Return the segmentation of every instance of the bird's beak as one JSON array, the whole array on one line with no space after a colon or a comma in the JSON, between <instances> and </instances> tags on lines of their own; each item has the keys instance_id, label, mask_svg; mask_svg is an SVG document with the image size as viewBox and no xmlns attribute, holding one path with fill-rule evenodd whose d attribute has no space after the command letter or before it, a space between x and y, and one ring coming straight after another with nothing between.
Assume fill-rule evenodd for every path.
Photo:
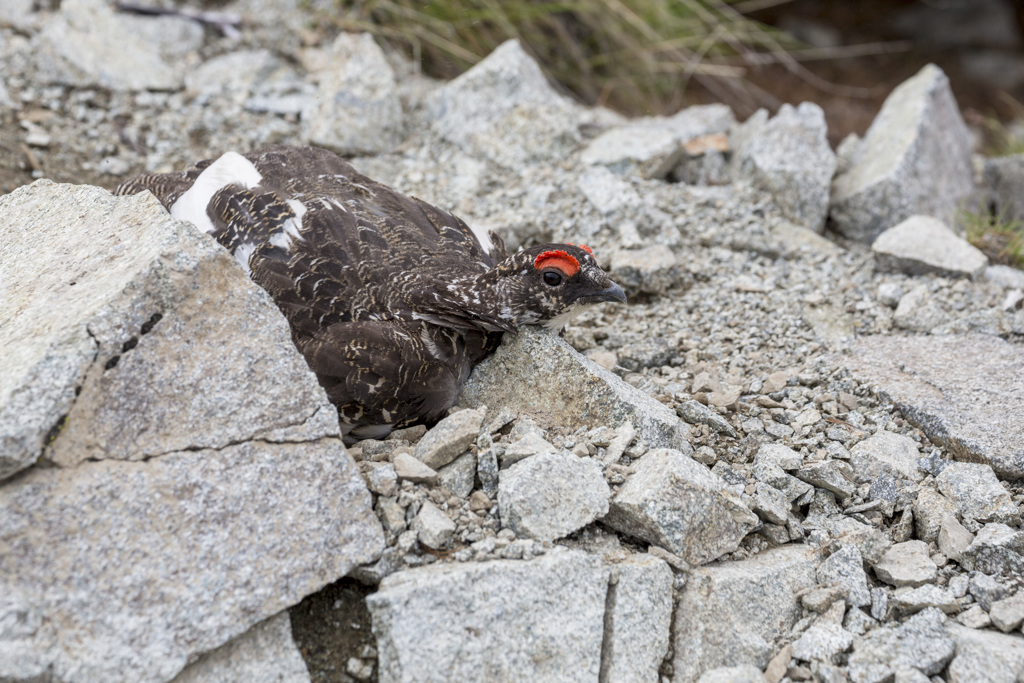
<instances>
[{"instance_id":1,"label":"bird's beak","mask_svg":"<svg viewBox=\"0 0 1024 683\"><path fill-rule=\"evenodd\" d=\"M595 302L610 302L614 301L622 303L626 303L626 295L619 285L612 283L612 285L604 289L597 292L589 297Z\"/></svg>"}]
</instances>

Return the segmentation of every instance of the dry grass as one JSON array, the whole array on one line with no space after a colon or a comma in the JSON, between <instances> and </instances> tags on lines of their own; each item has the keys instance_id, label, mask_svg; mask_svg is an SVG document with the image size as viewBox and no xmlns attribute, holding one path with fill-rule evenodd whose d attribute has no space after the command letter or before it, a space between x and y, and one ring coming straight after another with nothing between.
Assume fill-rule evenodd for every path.
<instances>
[{"instance_id":1,"label":"dry grass","mask_svg":"<svg viewBox=\"0 0 1024 683\"><path fill-rule=\"evenodd\" d=\"M403 49L431 75L450 79L476 63L507 39L517 38L555 80L587 104L605 104L629 113L670 113L684 106L687 87L697 81L714 98L746 112L775 101L745 78L752 67L779 62L820 88L833 92L843 89L816 78L800 64L800 60L828 58L821 50L807 50L786 34L747 18L743 12L788 0L569 0L558 2L539 0L444 0L424 3L411 0L359 0L339 3L337 13L319 18L344 30L367 31ZM883 50L887 47L869 46L868 52ZM852 46L856 53L864 53L864 46Z\"/></svg>"},{"instance_id":2,"label":"dry grass","mask_svg":"<svg viewBox=\"0 0 1024 683\"><path fill-rule=\"evenodd\" d=\"M970 211L961 211L957 222L964 227L968 241L987 255L992 263L1008 265L1024 269L1024 222L1007 218L1001 215L992 215L988 213L977 213Z\"/></svg>"}]
</instances>

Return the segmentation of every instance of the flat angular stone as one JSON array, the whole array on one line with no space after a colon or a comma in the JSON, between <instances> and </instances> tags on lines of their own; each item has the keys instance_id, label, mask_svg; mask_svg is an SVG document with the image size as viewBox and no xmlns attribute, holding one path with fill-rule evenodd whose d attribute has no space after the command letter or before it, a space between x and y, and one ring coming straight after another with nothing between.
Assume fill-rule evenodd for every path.
<instances>
[{"instance_id":1,"label":"flat angular stone","mask_svg":"<svg viewBox=\"0 0 1024 683\"><path fill-rule=\"evenodd\" d=\"M878 578L894 586L919 586L935 580L937 573L937 567L929 556L927 544L922 541L914 540L896 544L887 550L878 562L874 563L873 569Z\"/></svg>"},{"instance_id":2,"label":"flat angular stone","mask_svg":"<svg viewBox=\"0 0 1024 683\"><path fill-rule=\"evenodd\" d=\"M674 627L674 682L693 683L705 672L720 667L750 664L763 670L777 650L775 642L789 634L791 628L802 615L802 609L795 594L815 586L815 560L812 552L800 545L788 545L766 551L746 560L694 568L678 600Z\"/></svg>"},{"instance_id":3,"label":"flat angular stone","mask_svg":"<svg viewBox=\"0 0 1024 683\"><path fill-rule=\"evenodd\" d=\"M956 504L962 518L985 522L996 522L1016 525L1020 519L1020 511L1011 498L1007 490L1002 487L991 467L985 464L955 462L948 465L936 478L939 490Z\"/></svg>"},{"instance_id":4,"label":"flat angular stone","mask_svg":"<svg viewBox=\"0 0 1024 683\"><path fill-rule=\"evenodd\" d=\"M797 478L812 485L832 492L836 496L837 500L842 501L851 496L856 490L856 486L853 480L853 472L847 463L840 461L826 461L807 465L798 470L794 474Z\"/></svg>"},{"instance_id":5,"label":"flat angular stone","mask_svg":"<svg viewBox=\"0 0 1024 683\"><path fill-rule=\"evenodd\" d=\"M891 679L897 671L914 668L929 676L938 674L956 654L955 641L946 634L947 619L939 610L930 608L915 615L901 625L878 628L855 641L853 653L849 657L849 678L854 683L881 683Z\"/></svg>"},{"instance_id":6,"label":"flat angular stone","mask_svg":"<svg viewBox=\"0 0 1024 683\"><path fill-rule=\"evenodd\" d=\"M587 525L608 512L611 493L600 466L595 460L561 452L534 455L509 467L500 473L498 492L499 511L503 525L512 529L521 537L552 541L567 535Z\"/></svg>"},{"instance_id":7,"label":"flat angular stone","mask_svg":"<svg viewBox=\"0 0 1024 683\"><path fill-rule=\"evenodd\" d=\"M670 409L578 353L563 340L543 330L526 328L515 334L506 334L498 351L475 368L464 389L459 405L470 406L487 405L491 417L507 406L515 414L532 416L542 427L591 428L606 426L615 429L628 420L634 425L638 437L654 448L666 447L689 451L689 429Z\"/></svg>"},{"instance_id":8,"label":"flat angular stone","mask_svg":"<svg viewBox=\"0 0 1024 683\"><path fill-rule=\"evenodd\" d=\"M956 516L957 506L952 501L933 489L923 486L914 502L913 507L916 534L917 538L926 542L935 541L938 537L945 518L950 515Z\"/></svg>"},{"instance_id":9,"label":"flat angular stone","mask_svg":"<svg viewBox=\"0 0 1024 683\"><path fill-rule=\"evenodd\" d=\"M963 554L973 541L975 537L952 515L946 515L943 519L939 533L936 539L940 550L946 557L958 563L962 561Z\"/></svg>"},{"instance_id":10,"label":"flat angular stone","mask_svg":"<svg viewBox=\"0 0 1024 683\"><path fill-rule=\"evenodd\" d=\"M840 624L830 623L816 623L802 634L793 644L793 657L800 660L809 662L814 661L830 662L834 656L846 651L852 646L855 635L847 631Z\"/></svg>"},{"instance_id":11,"label":"flat angular stone","mask_svg":"<svg viewBox=\"0 0 1024 683\"><path fill-rule=\"evenodd\" d=\"M1024 373L1008 372L1008 368L1024 368L1024 349L993 336L978 334L902 337L884 335L858 338L844 363L860 381L879 385L884 396L895 402L903 414L932 440L947 447L955 459L989 464L999 476L1012 479L1024 478L1024 420L1018 419L1024 412Z\"/></svg>"},{"instance_id":12,"label":"flat angular stone","mask_svg":"<svg viewBox=\"0 0 1024 683\"><path fill-rule=\"evenodd\" d=\"M379 591L367 597L379 654L379 676L382 683L401 681L433 681L442 682L468 680L537 681L541 680L594 681L599 676L609 571L598 559L577 551L553 551L530 561L502 560L468 564L442 564L397 572L382 580Z\"/></svg>"},{"instance_id":13,"label":"flat angular stone","mask_svg":"<svg viewBox=\"0 0 1024 683\"><path fill-rule=\"evenodd\" d=\"M379 555L384 545L380 527L369 506L369 495L339 438L308 443L264 444L258 442L169 454L141 462L109 460L83 463L74 468L33 468L0 488L0 537L11 551L0 551L0 623L22 624L0 634L0 678L28 678L50 669L55 680L76 682L167 680L183 669L190 658L215 648Z\"/></svg>"},{"instance_id":14,"label":"flat angular stone","mask_svg":"<svg viewBox=\"0 0 1024 683\"><path fill-rule=\"evenodd\" d=\"M969 591L972 596L982 608L986 611L990 610L993 603L1009 596L1010 591L1005 584L994 577L984 573L978 572L972 575L969 580Z\"/></svg>"},{"instance_id":15,"label":"flat angular stone","mask_svg":"<svg viewBox=\"0 0 1024 683\"><path fill-rule=\"evenodd\" d=\"M356 34L341 32L330 49L329 69L320 74L317 92L302 111L302 138L312 144L330 148L342 154L374 154L392 151L405 137L405 123L394 72L373 36L367 33Z\"/></svg>"},{"instance_id":16,"label":"flat angular stone","mask_svg":"<svg viewBox=\"0 0 1024 683\"><path fill-rule=\"evenodd\" d=\"M889 227L915 214L926 214L951 224L960 205L973 190L972 141L950 88L948 79L938 67L928 64L915 76L899 86L889 95L858 148L847 171L836 177L832 187L831 216L842 234L857 241L870 242Z\"/></svg>"},{"instance_id":17,"label":"flat angular stone","mask_svg":"<svg viewBox=\"0 0 1024 683\"><path fill-rule=\"evenodd\" d=\"M924 472L920 471L916 461L920 455L916 441L903 435L882 430L853 446L850 452L850 463L856 473L857 483L869 483L886 473L898 478L913 481L920 481L924 476Z\"/></svg>"},{"instance_id":18,"label":"flat angular stone","mask_svg":"<svg viewBox=\"0 0 1024 683\"><path fill-rule=\"evenodd\" d=\"M586 165L602 165L619 174L628 174L653 179L664 178L676 165L685 153L684 143L699 136L727 131L734 121L731 110L723 105L690 106L671 117L644 117L606 131L590 142L580 155L581 162Z\"/></svg>"},{"instance_id":19,"label":"flat angular stone","mask_svg":"<svg viewBox=\"0 0 1024 683\"><path fill-rule=\"evenodd\" d=\"M668 650L673 602L673 573L666 562L650 555L639 554L611 567L612 575L606 615L604 660L600 680L627 683L657 680L659 668Z\"/></svg>"},{"instance_id":20,"label":"flat angular stone","mask_svg":"<svg viewBox=\"0 0 1024 683\"><path fill-rule=\"evenodd\" d=\"M398 481L410 481L416 483L425 483L432 486L437 481L438 475L437 471L429 467L416 458L404 452L400 452L395 455L393 461L393 465Z\"/></svg>"},{"instance_id":21,"label":"flat angular stone","mask_svg":"<svg viewBox=\"0 0 1024 683\"><path fill-rule=\"evenodd\" d=\"M414 457L433 470L448 464L468 449L476 439L481 429L485 414L484 410L461 410L442 419L420 439L413 452Z\"/></svg>"},{"instance_id":22,"label":"flat angular stone","mask_svg":"<svg viewBox=\"0 0 1024 683\"><path fill-rule=\"evenodd\" d=\"M438 472L438 483L454 495L463 499L468 498L474 489L477 469L477 455L471 452L466 452L451 463L441 468Z\"/></svg>"},{"instance_id":23,"label":"flat angular stone","mask_svg":"<svg viewBox=\"0 0 1024 683\"><path fill-rule=\"evenodd\" d=\"M528 164L563 158L575 150L581 140L578 128L578 106L552 88L536 63L516 40L509 40L498 47L486 58L430 95L427 104L432 126L436 132L468 153L487 159L507 168L519 169Z\"/></svg>"},{"instance_id":24,"label":"flat angular stone","mask_svg":"<svg viewBox=\"0 0 1024 683\"><path fill-rule=\"evenodd\" d=\"M817 577L818 583L825 586L832 585L839 585L848 588L846 600L847 604L852 607L861 607L871 604L870 591L868 587L866 573L863 568L863 560L859 549L851 544L839 549L822 562L817 571Z\"/></svg>"},{"instance_id":25,"label":"flat angular stone","mask_svg":"<svg viewBox=\"0 0 1024 683\"><path fill-rule=\"evenodd\" d=\"M419 542L429 548L437 550L444 548L450 543L456 529L455 523L441 510L428 500L424 500L419 512L413 522L412 527L417 533Z\"/></svg>"},{"instance_id":26,"label":"flat angular stone","mask_svg":"<svg viewBox=\"0 0 1024 683\"><path fill-rule=\"evenodd\" d=\"M1005 633L1017 629L1024 621L1024 592L1019 592L1014 595L994 602L989 609L989 614L994 626Z\"/></svg>"},{"instance_id":27,"label":"flat angular stone","mask_svg":"<svg viewBox=\"0 0 1024 683\"><path fill-rule=\"evenodd\" d=\"M919 587L896 592L892 602L893 606L904 615L916 613L926 608L933 607L947 614L954 614L960 611L960 604L949 590L940 587L933 584L926 584Z\"/></svg>"},{"instance_id":28,"label":"flat angular stone","mask_svg":"<svg viewBox=\"0 0 1024 683\"><path fill-rule=\"evenodd\" d=\"M637 537L666 549L694 565L703 564L737 548L741 539L759 523L757 517L728 490L720 478L685 454L671 449L656 449L649 452L633 465L634 471L613 499L604 523L621 532Z\"/></svg>"},{"instance_id":29,"label":"flat angular stone","mask_svg":"<svg viewBox=\"0 0 1024 683\"><path fill-rule=\"evenodd\" d=\"M965 569L978 571L988 574L1007 576L1007 577L1024 574L1024 533L1015 530L1004 524L990 522L980 529L972 542L963 553L961 562Z\"/></svg>"},{"instance_id":30,"label":"flat angular stone","mask_svg":"<svg viewBox=\"0 0 1024 683\"><path fill-rule=\"evenodd\" d=\"M751 665L742 665L733 667L720 667L706 672L699 678L697 683L763 683L765 679L764 675L758 667Z\"/></svg>"},{"instance_id":31,"label":"flat angular stone","mask_svg":"<svg viewBox=\"0 0 1024 683\"><path fill-rule=\"evenodd\" d=\"M947 632L955 640L957 655L949 665L947 672L947 680L951 683L974 683L982 681L989 683L1017 683L1024 672L1024 638L1018 635L1006 635L989 630L981 631L956 624L947 624Z\"/></svg>"},{"instance_id":32,"label":"flat angular stone","mask_svg":"<svg viewBox=\"0 0 1024 683\"><path fill-rule=\"evenodd\" d=\"M943 222L930 216L914 215L881 233L871 245L880 271L900 272L912 275L934 274L944 277L961 277L976 278L988 264L988 258L978 249L956 234Z\"/></svg>"},{"instance_id":33,"label":"flat angular stone","mask_svg":"<svg viewBox=\"0 0 1024 683\"><path fill-rule=\"evenodd\" d=\"M838 165L827 139L827 127L822 109L816 104L805 102L796 107L784 103L775 116L769 120L766 112L760 111L738 129L734 137L736 150L733 157L734 177L745 178L769 194L784 216L795 224L822 233L828 212L831 181Z\"/></svg>"},{"instance_id":34,"label":"flat angular stone","mask_svg":"<svg viewBox=\"0 0 1024 683\"><path fill-rule=\"evenodd\" d=\"M245 681L249 683L309 683L311 679L304 661L292 637L290 618L287 612L283 612L258 624L245 633L226 644L202 656L173 679L172 683L205 683L209 681Z\"/></svg>"}]
</instances>

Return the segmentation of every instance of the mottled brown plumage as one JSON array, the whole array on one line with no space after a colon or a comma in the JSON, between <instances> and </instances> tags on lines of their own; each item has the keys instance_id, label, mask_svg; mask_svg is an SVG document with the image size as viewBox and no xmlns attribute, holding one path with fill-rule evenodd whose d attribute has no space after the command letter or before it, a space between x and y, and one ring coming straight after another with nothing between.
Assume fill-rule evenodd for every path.
<instances>
[{"instance_id":1,"label":"mottled brown plumage","mask_svg":"<svg viewBox=\"0 0 1024 683\"><path fill-rule=\"evenodd\" d=\"M289 321L295 343L334 402L349 440L384 435L393 428L419 422L434 423L454 404L473 366L496 349L503 333L530 323L558 327L583 304L625 299L621 289L605 275L586 248L563 244L532 247L510 255L495 233L479 236L457 217L367 178L334 154L317 148L273 147L244 156L229 153L215 161L202 161L183 173L148 175L125 182L117 191L123 195L149 189L175 216L191 221L214 236L272 297Z\"/></svg>"}]
</instances>

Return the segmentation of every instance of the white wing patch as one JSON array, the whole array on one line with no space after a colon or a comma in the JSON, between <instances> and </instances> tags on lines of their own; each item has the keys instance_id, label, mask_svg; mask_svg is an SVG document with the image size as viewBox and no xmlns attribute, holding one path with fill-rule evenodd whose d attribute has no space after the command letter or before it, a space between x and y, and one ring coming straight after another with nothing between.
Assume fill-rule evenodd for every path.
<instances>
[{"instance_id":1,"label":"white wing patch","mask_svg":"<svg viewBox=\"0 0 1024 683\"><path fill-rule=\"evenodd\" d=\"M485 228L478 226L469 226L472 232L482 247L484 252L489 255L492 251L494 247L487 230Z\"/></svg>"},{"instance_id":2,"label":"white wing patch","mask_svg":"<svg viewBox=\"0 0 1024 683\"><path fill-rule=\"evenodd\" d=\"M236 247L233 253L233 257L242 267L245 271L247 275L251 275L251 270L249 264L249 260L252 254L255 250L255 245L248 243L242 243Z\"/></svg>"},{"instance_id":3,"label":"white wing patch","mask_svg":"<svg viewBox=\"0 0 1024 683\"><path fill-rule=\"evenodd\" d=\"M193 184L171 207L170 212L174 218L191 222L204 232L213 233L215 228L207 213L207 208L214 195L223 188L232 184L239 184L248 190L262 182L262 176L251 162L237 152L227 152L202 171Z\"/></svg>"}]
</instances>

